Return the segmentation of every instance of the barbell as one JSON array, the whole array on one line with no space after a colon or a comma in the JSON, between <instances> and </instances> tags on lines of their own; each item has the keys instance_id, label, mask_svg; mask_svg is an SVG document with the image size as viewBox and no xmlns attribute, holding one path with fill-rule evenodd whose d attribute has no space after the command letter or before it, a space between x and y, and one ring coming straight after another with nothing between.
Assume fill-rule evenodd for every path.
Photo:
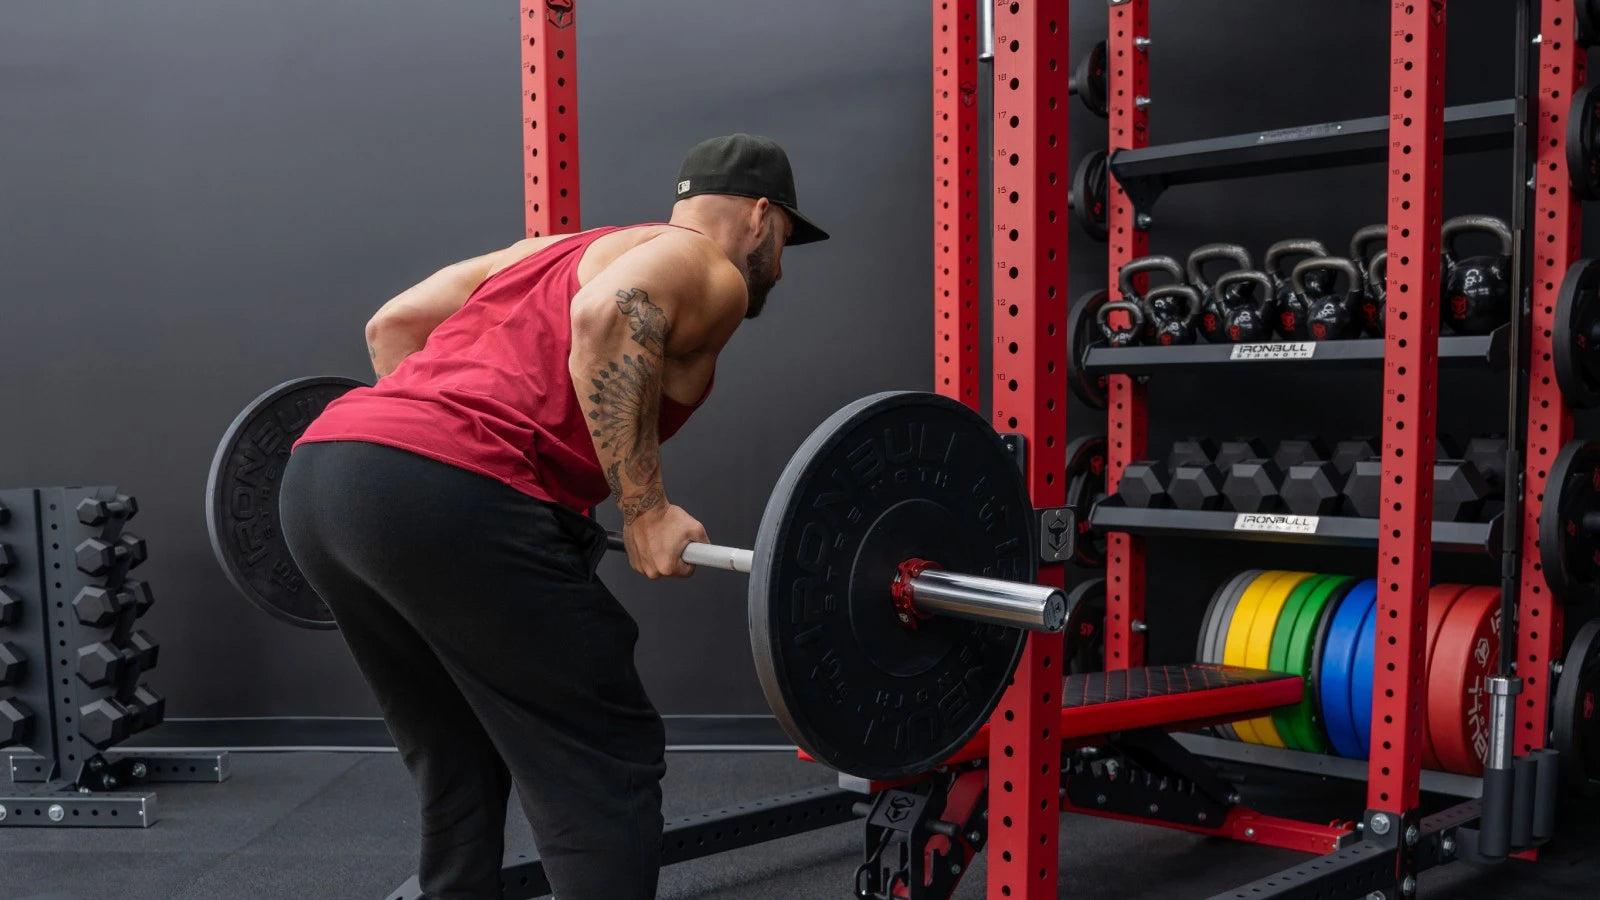
<instances>
[{"instance_id":1,"label":"barbell","mask_svg":"<svg viewBox=\"0 0 1600 900\"><path fill-rule=\"evenodd\" d=\"M749 573L748 628L758 676L772 712L796 744L821 762L860 778L904 778L937 766L981 729L1009 686L1029 631L1060 632L1072 610L1062 589L1034 584L1041 553L1037 520L1016 458L982 416L949 398L921 392L887 392L852 401L819 425L792 455L766 505L752 549L690 543L682 557L687 564ZM317 377L288 381L253 400L228 428L214 458L207 482L207 521L212 547L226 576L251 602L282 621L308 628L336 628L330 612L300 572L278 527L280 479L292 445L329 402L362 384L349 378ZM608 548L623 550L621 535L610 533Z\"/></svg>"}]
</instances>

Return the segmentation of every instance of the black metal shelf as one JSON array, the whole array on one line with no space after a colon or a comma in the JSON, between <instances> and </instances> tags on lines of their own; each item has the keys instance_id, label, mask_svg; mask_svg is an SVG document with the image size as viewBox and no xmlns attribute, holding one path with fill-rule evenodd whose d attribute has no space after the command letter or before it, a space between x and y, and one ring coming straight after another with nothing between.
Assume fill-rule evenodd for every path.
<instances>
[{"instance_id":1,"label":"black metal shelf","mask_svg":"<svg viewBox=\"0 0 1600 900\"><path fill-rule=\"evenodd\" d=\"M1379 540L1379 523L1376 519L1336 516L1307 517L1280 513L1244 514L1228 511L1202 511L1165 508L1128 508L1114 494L1094 506L1089 522L1099 531L1128 533L1149 537L1186 537L1329 546L1375 548ZM1489 522L1433 522L1433 546L1439 551L1493 555L1500 549L1501 518L1497 515Z\"/></svg>"},{"instance_id":2,"label":"black metal shelf","mask_svg":"<svg viewBox=\"0 0 1600 900\"><path fill-rule=\"evenodd\" d=\"M1387 115L1116 151L1110 158L1110 169L1140 213L1148 213L1163 191L1178 185L1387 161L1390 123ZM1469 152L1511 147L1515 111L1512 99L1447 107L1444 116L1444 148L1446 152Z\"/></svg>"},{"instance_id":3,"label":"black metal shelf","mask_svg":"<svg viewBox=\"0 0 1600 900\"><path fill-rule=\"evenodd\" d=\"M1247 344L1200 344L1173 346L1093 347L1086 354L1084 370L1098 374L1142 374L1220 365L1285 368L1351 368L1382 362L1385 345L1384 339L1365 338L1339 341ZM1442 336L1438 342L1440 366L1459 368L1487 366L1502 368L1506 363L1509 326L1502 326L1490 334L1477 336Z\"/></svg>"}]
</instances>

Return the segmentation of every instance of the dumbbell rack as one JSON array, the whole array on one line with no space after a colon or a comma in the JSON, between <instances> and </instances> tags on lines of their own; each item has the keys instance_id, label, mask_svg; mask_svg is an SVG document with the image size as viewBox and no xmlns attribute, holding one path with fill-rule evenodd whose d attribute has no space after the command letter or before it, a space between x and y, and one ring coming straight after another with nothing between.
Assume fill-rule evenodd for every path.
<instances>
[{"instance_id":1,"label":"dumbbell rack","mask_svg":"<svg viewBox=\"0 0 1600 900\"><path fill-rule=\"evenodd\" d=\"M1439 337L1441 159L1445 151L1509 146L1516 109L1511 100L1444 109L1445 4L1393 5L1389 115L1161 147L1148 145L1149 0L1109 0L1108 36L1110 284L1124 264L1148 252L1149 209L1164 188L1187 183L1337 165L1388 161L1389 327L1386 338L1319 345L1312 359L1234 360L1231 347L1095 349L1085 367L1110 374L1108 484L1131 462L1148 456L1145 375L1222 365L1291 369L1383 365L1383 515L1376 523L1344 523L1311 538L1267 534L1233 536L1375 547L1380 593L1377 666L1391 673L1392 692L1375 698L1366 818L1402 826L1365 829L1365 840L1328 858L1320 873L1358 873L1394 891L1422 865L1440 861L1439 842L1422 841L1426 861L1400 838L1414 825L1434 835L1474 815L1470 803L1450 817L1423 821L1418 813L1421 749L1414 706L1423 699L1422 641L1433 550L1497 551L1499 530L1491 525L1433 522L1431 488L1440 367L1505 366L1506 329L1484 337ZM1062 502L1049 462L1066 427L1061 362L1065 332L1065 85L1068 6L978 0L994 7L993 360L994 425L1022 435L1031 450L1027 474L1037 507ZM1518 708L1516 751L1521 756L1547 743L1550 662L1562 649L1559 621L1537 563L1538 520L1549 463L1571 434L1571 416L1554 382L1551 333L1560 277L1577 256L1580 219L1564 170L1565 117L1572 93L1584 82L1584 53L1573 38L1574 0L1543 0L1535 110L1538 145L1533 223L1532 304L1518 664L1525 686ZM977 25L967 4L934 0L935 322L937 390L977 408L979 381ZM1041 738L1049 719L1034 701L1055 678L1035 639L993 727L1018 753L991 758L991 825L1003 815L1025 822L1025 835L995 829L989 849L989 896L1054 897L1057 865L1057 749ZM1108 527L1107 668L1131 668L1145 663L1145 548L1133 520L1108 509L1095 522ZM1162 511L1166 525L1146 525L1142 533L1231 532L1188 511ZM1281 877L1240 891L1261 897L1312 885ZM1374 875L1373 853L1397 864Z\"/></svg>"},{"instance_id":2,"label":"dumbbell rack","mask_svg":"<svg viewBox=\"0 0 1600 900\"><path fill-rule=\"evenodd\" d=\"M157 795L142 788L149 784L181 782L218 783L230 777L227 752L115 748L130 736L161 724L166 702L142 680L157 663L159 646L136 625L154 601L147 584L128 575L144 559L144 543L123 529L138 507L111 486L0 490L0 548L12 565L0 567L0 587L14 610L0 621L0 634L21 654L20 676L7 692L11 711L23 711L16 743L0 746L14 788L0 788L0 828L150 827L159 819ZM91 504L100 503L100 518L86 518L78 511ZM107 502L122 505L123 512L106 514Z\"/></svg>"}]
</instances>

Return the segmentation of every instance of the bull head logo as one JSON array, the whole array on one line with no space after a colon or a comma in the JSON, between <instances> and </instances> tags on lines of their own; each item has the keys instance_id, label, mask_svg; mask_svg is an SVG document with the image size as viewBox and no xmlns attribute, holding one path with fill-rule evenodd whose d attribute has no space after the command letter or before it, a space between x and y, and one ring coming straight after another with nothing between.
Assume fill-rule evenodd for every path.
<instances>
[{"instance_id":1,"label":"bull head logo","mask_svg":"<svg viewBox=\"0 0 1600 900\"><path fill-rule=\"evenodd\" d=\"M546 0L547 18L551 25L559 29L564 29L573 25L575 0Z\"/></svg>"},{"instance_id":2,"label":"bull head logo","mask_svg":"<svg viewBox=\"0 0 1600 900\"><path fill-rule=\"evenodd\" d=\"M1450 298L1450 307L1453 318L1460 319L1466 318L1467 314L1467 300L1464 296L1458 295Z\"/></svg>"}]
</instances>

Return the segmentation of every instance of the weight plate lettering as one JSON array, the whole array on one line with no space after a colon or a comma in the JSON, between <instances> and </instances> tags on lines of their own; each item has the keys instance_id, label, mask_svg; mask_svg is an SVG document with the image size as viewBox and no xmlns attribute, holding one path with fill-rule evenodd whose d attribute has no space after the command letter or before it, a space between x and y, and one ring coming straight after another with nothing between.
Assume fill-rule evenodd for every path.
<instances>
[{"instance_id":1,"label":"weight plate lettering","mask_svg":"<svg viewBox=\"0 0 1600 900\"><path fill-rule=\"evenodd\" d=\"M1104 436L1083 436L1069 443L1066 450L1066 465L1065 476L1067 480L1066 505L1073 510L1077 523L1074 562L1083 568L1098 569L1104 566L1106 558L1106 534L1091 527L1090 517L1094 504L1106 496L1107 443Z\"/></svg>"},{"instance_id":2,"label":"weight plate lettering","mask_svg":"<svg viewBox=\"0 0 1600 900\"><path fill-rule=\"evenodd\" d=\"M1082 674L1105 671L1105 633L1106 591L1104 578L1096 578L1078 583L1067 593L1068 620L1063 630L1065 646L1064 651L1068 674Z\"/></svg>"},{"instance_id":3,"label":"weight plate lettering","mask_svg":"<svg viewBox=\"0 0 1600 900\"><path fill-rule=\"evenodd\" d=\"M1340 605L1331 622L1322 656L1322 666L1319 677L1319 706L1329 742L1337 754L1349 758L1360 758L1362 750L1359 745L1350 702L1351 678L1359 635L1368 613L1376 604L1376 579L1367 579L1353 588Z\"/></svg>"},{"instance_id":4,"label":"weight plate lettering","mask_svg":"<svg viewBox=\"0 0 1600 900\"><path fill-rule=\"evenodd\" d=\"M1580 628L1564 659L1561 673L1556 682L1551 705L1553 746L1558 750L1563 784L1566 790L1580 797L1590 799L1600 796L1600 619L1589 621Z\"/></svg>"},{"instance_id":5,"label":"weight plate lettering","mask_svg":"<svg viewBox=\"0 0 1600 900\"><path fill-rule=\"evenodd\" d=\"M212 462L206 489L207 530L214 553L228 579L251 603L284 622L310 629L332 629L337 627L329 610L302 576L287 547L279 526L279 498L282 474L292 446L331 401L364 384L342 377L308 377L285 382L254 399L235 419L225 433Z\"/></svg>"},{"instance_id":6,"label":"weight plate lettering","mask_svg":"<svg viewBox=\"0 0 1600 900\"><path fill-rule=\"evenodd\" d=\"M1600 404L1600 260L1580 259L1571 266L1563 280L1555 308L1552 359L1558 385L1568 404L1577 409L1590 409Z\"/></svg>"},{"instance_id":7,"label":"weight plate lettering","mask_svg":"<svg viewBox=\"0 0 1600 900\"><path fill-rule=\"evenodd\" d=\"M999 704L1024 647L1025 631L936 615L908 631L897 619L889 593L899 563L909 558L928 559L951 571L1033 583L1037 565L1032 506L1022 476L998 435L979 414L952 400L932 394L895 392L864 397L835 413L807 438L786 467L766 507L756 540L750 582L749 627L756 668L767 702L791 739L815 758L842 772L873 780L906 777L938 766L977 732Z\"/></svg>"},{"instance_id":8,"label":"weight plate lettering","mask_svg":"<svg viewBox=\"0 0 1600 900\"><path fill-rule=\"evenodd\" d=\"M1586 85L1575 92L1568 114L1566 153L1570 183L1574 193L1584 200L1600 199L1600 93L1596 93L1596 85Z\"/></svg>"},{"instance_id":9,"label":"weight plate lettering","mask_svg":"<svg viewBox=\"0 0 1600 900\"><path fill-rule=\"evenodd\" d=\"M1076 397L1090 409L1102 411L1109 407L1109 376L1091 374L1083 368L1090 348L1105 345L1098 323L1099 310L1109 301L1108 292L1101 290L1082 295L1074 308L1068 326L1068 386Z\"/></svg>"},{"instance_id":10,"label":"weight plate lettering","mask_svg":"<svg viewBox=\"0 0 1600 900\"><path fill-rule=\"evenodd\" d=\"M1262 599L1247 636L1244 660L1245 667L1261 670L1269 670L1271 651L1283 610L1291 596L1308 581L1316 577L1312 573L1298 572L1281 578ZM1272 717L1268 714L1247 721L1259 744L1277 747L1286 746L1273 723Z\"/></svg>"},{"instance_id":11,"label":"weight plate lettering","mask_svg":"<svg viewBox=\"0 0 1600 900\"><path fill-rule=\"evenodd\" d=\"M1497 671L1501 622L1499 592L1495 587L1473 587L1458 598L1441 625L1428 678L1427 723L1436 755L1443 770L1466 775L1481 775L1487 751L1489 722L1489 697L1485 688L1486 679Z\"/></svg>"},{"instance_id":12,"label":"weight plate lettering","mask_svg":"<svg viewBox=\"0 0 1600 900\"><path fill-rule=\"evenodd\" d=\"M1600 577L1600 520L1595 513L1600 506L1600 444L1575 440L1562 447L1550 469L1540 515L1539 548L1542 572L1554 598L1563 603L1572 603L1592 597Z\"/></svg>"}]
</instances>

